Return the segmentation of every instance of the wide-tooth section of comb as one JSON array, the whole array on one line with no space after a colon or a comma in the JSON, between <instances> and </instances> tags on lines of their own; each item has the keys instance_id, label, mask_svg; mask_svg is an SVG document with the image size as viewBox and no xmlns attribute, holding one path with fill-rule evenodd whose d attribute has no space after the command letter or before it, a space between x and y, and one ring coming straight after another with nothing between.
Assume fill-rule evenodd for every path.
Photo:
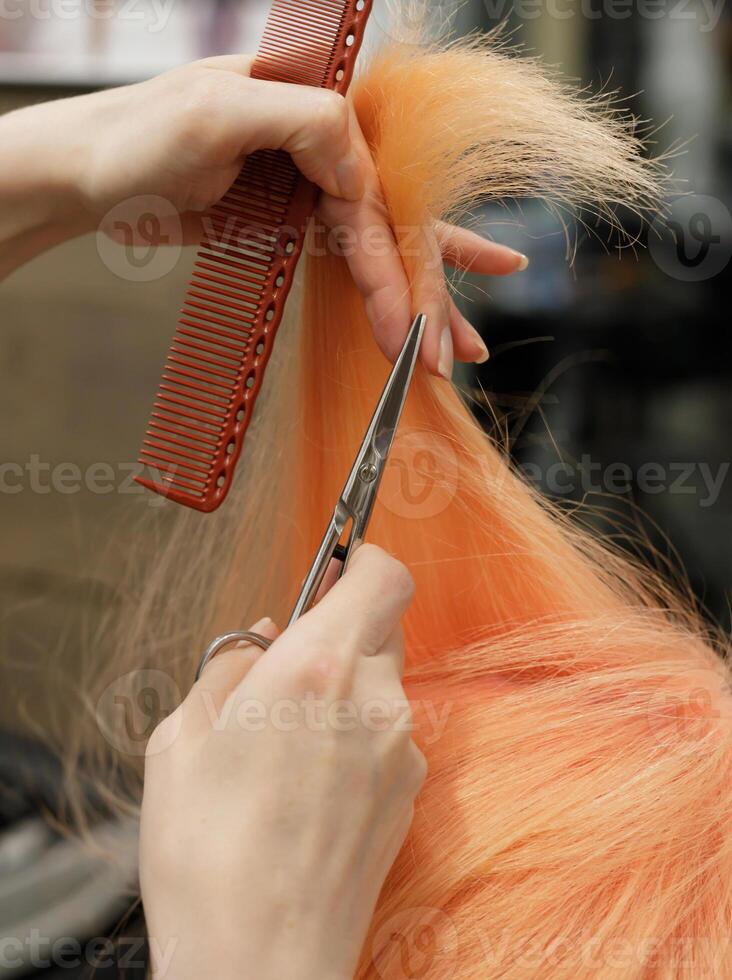
<instances>
[{"instance_id":1,"label":"wide-tooth section of comb","mask_svg":"<svg viewBox=\"0 0 732 980\"><path fill-rule=\"evenodd\" d=\"M318 190L300 175L288 154L276 151L260 151L248 157L239 177L221 201L207 214L205 231L139 458L154 476L137 480L148 488L201 511L214 511L226 497L289 293ZM344 93L351 80L372 0L274 0L252 73L256 78L332 88Z\"/></svg>"},{"instance_id":2,"label":"wide-tooth section of comb","mask_svg":"<svg viewBox=\"0 0 732 980\"><path fill-rule=\"evenodd\" d=\"M265 70L269 79L320 87L325 85L327 74L336 52L334 41L341 26L344 14L343 0L275 0L259 49L257 61L259 70Z\"/></svg>"}]
</instances>

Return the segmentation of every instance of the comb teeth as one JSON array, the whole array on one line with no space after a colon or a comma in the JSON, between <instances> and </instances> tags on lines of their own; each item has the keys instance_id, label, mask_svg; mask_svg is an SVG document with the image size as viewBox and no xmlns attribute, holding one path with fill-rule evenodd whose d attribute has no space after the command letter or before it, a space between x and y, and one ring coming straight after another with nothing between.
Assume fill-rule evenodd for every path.
<instances>
[{"instance_id":1,"label":"comb teeth","mask_svg":"<svg viewBox=\"0 0 732 980\"><path fill-rule=\"evenodd\" d=\"M294 195L300 178L288 155L269 151L252 155L232 188L207 217L207 237L199 250L140 455L140 462L160 472L168 492L180 490L203 501L220 473L222 452L230 456L236 447L225 441L232 417L239 428L249 420L257 368L267 348L274 306L286 278L282 260L289 256L290 240L282 241L282 223L288 216L288 202Z\"/></svg>"},{"instance_id":2,"label":"comb teeth","mask_svg":"<svg viewBox=\"0 0 732 980\"><path fill-rule=\"evenodd\" d=\"M343 0L274 0L266 29L261 42L258 54L258 63L266 69L268 79L304 84L319 87L325 84L327 74L336 54L334 43L349 6L356 8L354 4L344 4Z\"/></svg>"},{"instance_id":3,"label":"comb teeth","mask_svg":"<svg viewBox=\"0 0 732 980\"><path fill-rule=\"evenodd\" d=\"M317 189L300 175L288 154L278 151L260 151L248 157L239 177L221 201L206 216L205 231L138 460L156 474L154 479L138 478L141 484L195 509L209 512L220 505L228 491L304 242L307 225L315 206ZM350 81L373 0L274 0L252 76L345 91Z\"/></svg>"}]
</instances>

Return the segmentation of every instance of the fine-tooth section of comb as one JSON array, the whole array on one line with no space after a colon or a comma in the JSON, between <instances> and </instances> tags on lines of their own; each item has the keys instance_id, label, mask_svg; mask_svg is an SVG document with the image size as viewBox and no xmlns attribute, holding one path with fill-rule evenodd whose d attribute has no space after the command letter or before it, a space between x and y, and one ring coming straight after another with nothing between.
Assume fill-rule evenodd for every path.
<instances>
[{"instance_id":1,"label":"fine-tooth section of comb","mask_svg":"<svg viewBox=\"0 0 732 980\"><path fill-rule=\"evenodd\" d=\"M317 200L317 188L302 177L286 152L260 151L248 157L236 182L206 216L205 231L138 460L154 475L136 478L140 484L177 502L206 513L217 509L228 493L303 246L307 227ZM344 94L350 84L373 0L274 0L252 73L255 78L329 88Z\"/></svg>"}]
</instances>

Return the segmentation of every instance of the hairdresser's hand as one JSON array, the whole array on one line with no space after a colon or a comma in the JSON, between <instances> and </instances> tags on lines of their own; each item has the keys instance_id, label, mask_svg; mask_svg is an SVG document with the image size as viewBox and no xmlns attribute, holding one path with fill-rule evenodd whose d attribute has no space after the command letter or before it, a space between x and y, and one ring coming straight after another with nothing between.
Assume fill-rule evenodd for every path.
<instances>
[{"instance_id":1,"label":"hairdresser's hand","mask_svg":"<svg viewBox=\"0 0 732 980\"><path fill-rule=\"evenodd\" d=\"M367 145L353 112L350 118L352 143L362 161L366 178L366 190L363 198L355 202L326 193L321 198L319 212L326 225L334 229L348 229L343 252L355 282L363 296L376 341L387 358L394 361L403 344L414 314L420 312L427 315L427 324L420 356L430 372L451 379L455 359L481 363L488 359L489 353L480 335L462 315L449 293L443 263L453 268L485 275L508 275L525 269L529 265L527 257L503 245L491 242L469 230L437 221L431 227L392 229L378 176ZM399 248L422 256L422 274L410 284L400 256Z\"/></svg>"},{"instance_id":2,"label":"hairdresser's hand","mask_svg":"<svg viewBox=\"0 0 732 980\"><path fill-rule=\"evenodd\" d=\"M0 276L54 242L102 227L114 236L114 226L104 227L105 216L114 208L116 222L127 220L121 206L140 195L156 195L172 205L182 218L160 227L161 241L182 222L184 241L194 243L201 239L203 213L229 189L248 154L263 148L288 150L303 173L331 195L357 201L364 195L364 169L351 144L346 103L342 97L321 89L262 81L249 78L253 57L229 56L205 60L171 71L146 82L19 110L0 119ZM130 204L129 228L136 229L140 216Z\"/></svg>"},{"instance_id":3,"label":"hairdresser's hand","mask_svg":"<svg viewBox=\"0 0 732 980\"><path fill-rule=\"evenodd\" d=\"M352 978L381 887L411 825L414 800L425 777L425 760L410 738L407 705L402 685L403 651L400 621L412 598L413 585L405 568L373 546L361 547L347 573L310 613L279 637L265 656L249 647L225 652L212 662L179 709L154 732L148 748L141 828L141 884L157 977L277 980L348 980ZM274 636L274 627L257 624Z\"/></svg>"},{"instance_id":4,"label":"hairdresser's hand","mask_svg":"<svg viewBox=\"0 0 732 980\"><path fill-rule=\"evenodd\" d=\"M203 213L223 195L238 174L247 154L262 148L286 149L304 174L323 189L321 215L330 226L345 225L356 230L358 243L377 239L387 244L377 257L360 244L348 258L354 278L363 292L377 342L391 359L403 343L414 306L429 315L422 355L429 371L451 374L453 354L466 361L484 360L488 353L479 336L461 316L447 293L441 258L456 266L490 274L506 274L524 267L526 259L517 253L464 231L444 225L422 231L421 249L435 255L429 271L414 288L413 304L374 166L351 107L340 96L324 90L250 79L252 57L227 56L194 63L140 84L26 108L0 117L0 278L49 246L102 226L111 236L126 236L140 224L131 198L154 195L172 204L181 216L168 225L164 217L158 230L163 243L182 225L184 241L193 244L201 239ZM113 220L104 220L114 208Z\"/></svg>"}]
</instances>

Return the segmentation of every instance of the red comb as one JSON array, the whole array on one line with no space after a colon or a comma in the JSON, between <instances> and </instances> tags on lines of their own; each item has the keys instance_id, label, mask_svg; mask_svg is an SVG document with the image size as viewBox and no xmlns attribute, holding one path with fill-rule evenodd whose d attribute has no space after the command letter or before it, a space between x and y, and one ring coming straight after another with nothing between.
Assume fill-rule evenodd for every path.
<instances>
[{"instance_id":1,"label":"red comb","mask_svg":"<svg viewBox=\"0 0 732 980\"><path fill-rule=\"evenodd\" d=\"M317 188L298 173L289 155L281 151L260 151L249 156L234 185L207 216L206 228L138 461L157 474L156 479L137 478L140 484L177 502L204 512L214 511L227 496L291 286L317 196ZM255 78L323 87L344 93L350 84L373 0L274 0L252 73Z\"/></svg>"}]
</instances>

